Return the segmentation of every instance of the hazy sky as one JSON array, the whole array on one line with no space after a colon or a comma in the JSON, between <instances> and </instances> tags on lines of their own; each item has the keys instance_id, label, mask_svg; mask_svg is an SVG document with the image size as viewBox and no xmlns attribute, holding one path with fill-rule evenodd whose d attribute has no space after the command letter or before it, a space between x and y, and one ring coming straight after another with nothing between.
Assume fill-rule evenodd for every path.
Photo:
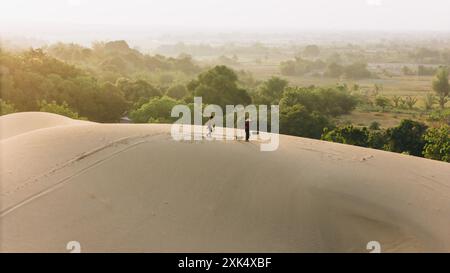
<instances>
[{"instance_id":1,"label":"hazy sky","mask_svg":"<svg viewBox=\"0 0 450 273\"><path fill-rule=\"evenodd\" d=\"M239 29L262 29L273 28L302 29L399 30L450 30L450 0L9 0L2 0L0 6L0 23L2 29L39 24L53 24L57 25L72 24L94 24L105 25L167 27Z\"/></svg>"}]
</instances>

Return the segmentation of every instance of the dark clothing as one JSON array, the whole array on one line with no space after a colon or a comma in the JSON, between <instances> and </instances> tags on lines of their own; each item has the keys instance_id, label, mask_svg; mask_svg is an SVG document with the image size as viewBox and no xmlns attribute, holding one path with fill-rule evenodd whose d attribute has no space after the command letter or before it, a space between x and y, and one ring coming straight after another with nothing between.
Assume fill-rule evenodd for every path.
<instances>
[{"instance_id":1,"label":"dark clothing","mask_svg":"<svg viewBox=\"0 0 450 273\"><path fill-rule=\"evenodd\" d=\"M249 127L249 122L247 119L245 122L245 129L246 141L249 141L250 132Z\"/></svg>"}]
</instances>

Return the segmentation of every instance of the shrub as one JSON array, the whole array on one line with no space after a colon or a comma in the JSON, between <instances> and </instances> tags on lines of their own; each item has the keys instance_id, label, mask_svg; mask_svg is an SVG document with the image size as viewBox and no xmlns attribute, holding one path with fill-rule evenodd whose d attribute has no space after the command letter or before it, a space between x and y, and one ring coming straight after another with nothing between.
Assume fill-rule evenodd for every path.
<instances>
[{"instance_id":1,"label":"shrub","mask_svg":"<svg viewBox=\"0 0 450 273\"><path fill-rule=\"evenodd\" d=\"M428 119L431 121L433 121L440 122L445 124L450 125L450 108L446 108L448 109L434 111L431 113Z\"/></svg>"},{"instance_id":2,"label":"shrub","mask_svg":"<svg viewBox=\"0 0 450 273\"><path fill-rule=\"evenodd\" d=\"M391 151L400 153L407 152L412 155L421 156L425 143L423 136L427 128L425 124L415 121L409 120L402 120L399 126L387 129L387 148Z\"/></svg>"},{"instance_id":3,"label":"shrub","mask_svg":"<svg viewBox=\"0 0 450 273\"><path fill-rule=\"evenodd\" d=\"M417 98L416 97L408 96L406 97L405 98L405 104L407 105L408 109L412 109L417 102Z\"/></svg>"},{"instance_id":4,"label":"shrub","mask_svg":"<svg viewBox=\"0 0 450 273\"><path fill-rule=\"evenodd\" d=\"M355 108L357 101L355 97L351 95L345 90L308 87L309 88L290 87L286 88L280 101L280 108L287 107L291 107L297 104L304 106L308 111L320 113L324 115L335 116L348 113Z\"/></svg>"},{"instance_id":5,"label":"shrub","mask_svg":"<svg viewBox=\"0 0 450 273\"><path fill-rule=\"evenodd\" d=\"M379 95L379 96L376 97L375 102L376 105L382 108L383 112L385 108L390 105L390 101L387 97Z\"/></svg>"},{"instance_id":6,"label":"shrub","mask_svg":"<svg viewBox=\"0 0 450 273\"><path fill-rule=\"evenodd\" d=\"M39 111L53 113L65 116L74 119L80 119L79 114L70 108L68 104L65 102L61 103L63 104L57 104L54 100L50 103L48 103L44 100L40 102L40 107Z\"/></svg>"},{"instance_id":7,"label":"shrub","mask_svg":"<svg viewBox=\"0 0 450 273\"><path fill-rule=\"evenodd\" d=\"M355 63L345 67L344 70L345 75L347 78L356 79L369 78L371 77L371 73L370 72L367 68L367 64L365 63Z\"/></svg>"},{"instance_id":8,"label":"shrub","mask_svg":"<svg viewBox=\"0 0 450 273\"><path fill-rule=\"evenodd\" d=\"M328 119L323 115L317 112L311 112L307 110L307 108L299 104L293 106L281 108L280 115L280 133L298 136L314 138L319 139L324 129L332 125Z\"/></svg>"},{"instance_id":9,"label":"shrub","mask_svg":"<svg viewBox=\"0 0 450 273\"><path fill-rule=\"evenodd\" d=\"M424 138L426 143L423 150L423 155L427 158L449 162L450 162L450 127L447 125L443 125L437 128L431 128L426 131Z\"/></svg>"},{"instance_id":10,"label":"shrub","mask_svg":"<svg viewBox=\"0 0 450 273\"><path fill-rule=\"evenodd\" d=\"M368 137L367 143L367 147L373 148L376 149L384 149L387 142L386 134L385 131L370 131Z\"/></svg>"},{"instance_id":11,"label":"shrub","mask_svg":"<svg viewBox=\"0 0 450 273\"><path fill-rule=\"evenodd\" d=\"M5 115L13 113L17 111L13 104L7 102L1 99L0 100L0 115Z\"/></svg>"},{"instance_id":12,"label":"shrub","mask_svg":"<svg viewBox=\"0 0 450 273\"><path fill-rule=\"evenodd\" d=\"M379 130L380 128L380 123L376 122L378 121L374 121L370 124L369 129L372 130Z\"/></svg>"},{"instance_id":13,"label":"shrub","mask_svg":"<svg viewBox=\"0 0 450 273\"><path fill-rule=\"evenodd\" d=\"M366 127L363 127L362 129L355 127L352 125L347 125L349 126L339 127L333 130L324 132L321 139L329 141L358 146L367 147L368 141L368 131Z\"/></svg>"},{"instance_id":14,"label":"shrub","mask_svg":"<svg viewBox=\"0 0 450 273\"><path fill-rule=\"evenodd\" d=\"M393 103L395 108L399 107L400 103L402 99L400 96L395 95L392 97L392 101Z\"/></svg>"},{"instance_id":15,"label":"shrub","mask_svg":"<svg viewBox=\"0 0 450 273\"><path fill-rule=\"evenodd\" d=\"M425 109L427 111L431 110L432 109L434 104L436 101L436 97L432 94L427 94L424 99Z\"/></svg>"},{"instance_id":16,"label":"shrub","mask_svg":"<svg viewBox=\"0 0 450 273\"><path fill-rule=\"evenodd\" d=\"M145 123L149 122L164 123L169 123L174 121L174 118L171 117L171 111L173 107L179 103L178 101L172 98L166 96L160 97L162 98L156 97L150 100L150 101L144 104L138 109L130 113L130 116L133 121L137 123Z\"/></svg>"}]
</instances>

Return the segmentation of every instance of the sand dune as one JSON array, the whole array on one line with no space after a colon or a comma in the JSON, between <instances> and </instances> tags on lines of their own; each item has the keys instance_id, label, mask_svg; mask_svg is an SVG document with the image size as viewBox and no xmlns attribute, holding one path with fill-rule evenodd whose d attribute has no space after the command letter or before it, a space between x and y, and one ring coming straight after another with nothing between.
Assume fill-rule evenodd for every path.
<instances>
[{"instance_id":1,"label":"sand dune","mask_svg":"<svg viewBox=\"0 0 450 273\"><path fill-rule=\"evenodd\" d=\"M87 121L75 120L59 115L50 113L40 112L22 112L20 113L16 113L5 116L0 116L0 139L4 139L24 133L27 133L35 130L48 128L52 127L72 125L83 124L91 123Z\"/></svg>"},{"instance_id":2,"label":"sand dune","mask_svg":"<svg viewBox=\"0 0 450 273\"><path fill-rule=\"evenodd\" d=\"M1 179L0 250L4 252L56 251L65 253L67 241L79 241L83 252L150 251L168 252L185 251L248 252L365 252L368 241L379 241L383 252L420 251L450 251L450 164L416 157L297 137L281 136L279 150L272 152L260 152L258 144L239 141L173 141L170 135L170 125L143 125L101 124L77 121L46 113L20 113L1 117Z\"/></svg>"}]
</instances>

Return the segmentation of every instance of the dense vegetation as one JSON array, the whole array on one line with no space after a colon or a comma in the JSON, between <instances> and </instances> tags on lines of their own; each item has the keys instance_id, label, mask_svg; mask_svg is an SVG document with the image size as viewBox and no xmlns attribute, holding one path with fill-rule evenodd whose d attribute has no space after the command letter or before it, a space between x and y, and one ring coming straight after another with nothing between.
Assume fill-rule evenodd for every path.
<instances>
[{"instance_id":1,"label":"dense vegetation","mask_svg":"<svg viewBox=\"0 0 450 273\"><path fill-rule=\"evenodd\" d=\"M120 89L116 86L108 82L101 82L84 71L72 65L67 64L49 56L41 50L31 50L19 55L14 55L3 52L0 53L0 62L2 66L1 73L1 99L12 105L19 111L37 111L41 108L41 104L43 100L60 104L65 103L82 116L94 121L112 122L117 120L128 107L128 103Z\"/></svg>"},{"instance_id":2,"label":"dense vegetation","mask_svg":"<svg viewBox=\"0 0 450 273\"><path fill-rule=\"evenodd\" d=\"M385 96L382 85L376 84L369 93L356 84L350 86L345 83L324 87L311 85L306 87L291 85L288 80L273 76L263 81L254 79L251 73L221 65L201 66L188 55L182 54L176 58L142 54L137 49L131 49L124 40L105 43L95 43L91 49L73 44L58 44L42 49L33 49L16 53L0 51L0 99L2 115L19 111L43 111L56 113L73 118L104 122L118 122L121 117L128 116L135 123L169 123L175 121L170 115L171 108L179 103L192 106L193 96L201 96L205 105L210 104L225 105L280 104L280 133L319 139L449 161L449 136L450 112L446 105L449 95L448 70L444 67L434 68L435 77L430 83L430 91L423 99L423 111L428 120L427 124L414 120L405 119L397 126L382 129L376 121L369 127L352 124L342 124L341 117L352 113L355 109L380 113L393 112L417 111L418 98L414 96ZM373 77L364 59L349 53L344 56L334 53L324 56L324 50L314 45L304 47L294 60L281 62L280 67L282 74L297 76L314 73L321 77L355 79ZM407 58L421 58L429 62L446 60L446 54L437 55L422 51ZM238 62L236 56L225 62ZM404 73L414 73L406 67ZM266 48L260 47L260 52L266 52Z\"/></svg>"},{"instance_id":3,"label":"dense vegetation","mask_svg":"<svg viewBox=\"0 0 450 273\"><path fill-rule=\"evenodd\" d=\"M359 128L351 125L339 127L329 131L326 129L321 137L324 140L359 146L385 150L395 152L408 154L416 156L423 156L427 158L450 162L450 128L447 124L434 128L429 128L424 124L416 121L408 120L403 120L399 126L383 130L376 130L365 127Z\"/></svg>"},{"instance_id":4,"label":"dense vegetation","mask_svg":"<svg viewBox=\"0 0 450 273\"><path fill-rule=\"evenodd\" d=\"M157 82L162 85L170 85L178 78L185 78L194 75L200 71L199 66L195 64L190 56L185 54L181 54L177 58L154 55L154 56L143 54L138 50L130 48L128 44L124 41L113 41L105 43L97 42L93 44L92 48L88 48L73 44L66 44L60 43L50 46L46 50L49 55L61 60L84 68L90 71L101 80L114 82L121 77L145 79L145 80Z\"/></svg>"},{"instance_id":5,"label":"dense vegetation","mask_svg":"<svg viewBox=\"0 0 450 273\"><path fill-rule=\"evenodd\" d=\"M289 76L301 76L309 73L313 76L318 77L322 76L325 77L335 78L344 77L350 79L361 79L373 77L371 73L367 68L367 63L357 62L346 65L335 62L326 63L320 59L312 60L304 59L300 57L296 57L295 60L290 60L280 63L280 71L282 75Z\"/></svg>"}]
</instances>

